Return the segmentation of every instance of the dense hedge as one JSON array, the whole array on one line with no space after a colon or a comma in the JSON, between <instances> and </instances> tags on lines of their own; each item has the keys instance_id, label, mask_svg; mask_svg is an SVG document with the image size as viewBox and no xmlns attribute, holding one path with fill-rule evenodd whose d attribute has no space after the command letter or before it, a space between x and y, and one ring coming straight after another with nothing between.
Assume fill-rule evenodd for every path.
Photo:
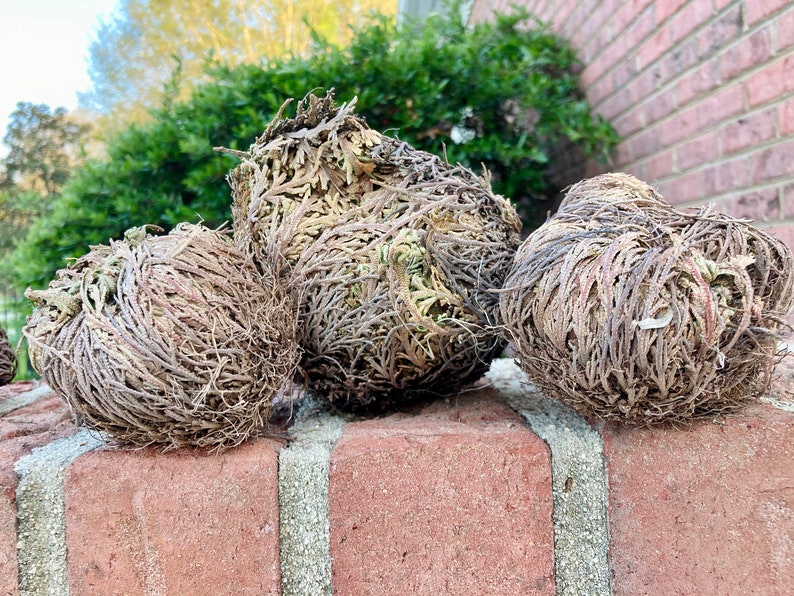
<instances>
[{"instance_id":1,"label":"dense hedge","mask_svg":"<svg viewBox=\"0 0 794 596\"><path fill-rule=\"evenodd\" d=\"M38 221L11 258L16 284L43 287L68 258L83 254L90 244L104 243L133 226L155 223L168 230L179 222L203 220L212 227L230 219L229 192L224 175L238 163L235 157L213 151L216 146L246 150L288 97L298 98L333 87L340 102L358 96L358 110L373 128L391 133L417 147L440 154L479 170L481 163L492 172L495 191L512 198L523 213L531 214L533 206L560 189L550 189L546 174L550 150L565 138L580 146L588 157L605 158L617 139L610 125L593 116L577 87L576 58L570 48L523 12L470 28L436 16L422 27L398 26L386 18L377 18L357 32L351 45L340 50L318 43L311 57L265 66L214 69L212 82L198 88L187 103L164 102L146 125L133 126L109 141L107 159L89 164L77 172L48 216Z\"/></svg>"}]
</instances>

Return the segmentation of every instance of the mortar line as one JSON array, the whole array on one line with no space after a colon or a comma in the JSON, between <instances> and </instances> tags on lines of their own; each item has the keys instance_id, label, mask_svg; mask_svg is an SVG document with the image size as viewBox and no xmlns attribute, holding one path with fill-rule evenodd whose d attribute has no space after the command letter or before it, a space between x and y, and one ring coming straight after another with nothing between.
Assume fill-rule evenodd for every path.
<instances>
[{"instance_id":1,"label":"mortar line","mask_svg":"<svg viewBox=\"0 0 794 596\"><path fill-rule=\"evenodd\" d=\"M319 596L332 594L332 577L330 543L329 485L331 452L342 431L345 421L342 417L331 415L321 405L310 398L305 398L289 432L293 441L279 453L279 523L281 586L283 596Z\"/></svg>"},{"instance_id":2,"label":"mortar line","mask_svg":"<svg viewBox=\"0 0 794 596\"><path fill-rule=\"evenodd\" d=\"M549 446L551 457L556 593L562 596L609 596L611 592L608 554L609 536L607 513L608 487L602 437L580 417L561 403L544 397L541 392L528 382L523 372L509 358L494 361L488 375L494 386L505 398L508 404L525 419L533 431Z\"/></svg>"},{"instance_id":3,"label":"mortar line","mask_svg":"<svg viewBox=\"0 0 794 596\"><path fill-rule=\"evenodd\" d=\"M73 435L34 449L15 463L14 470L20 478L16 492L19 581L20 596L48 595L55 596L69 595L64 494L64 473L69 464L81 455L102 445L102 440L83 428Z\"/></svg>"},{"instance_id":4,"label":"mortar line","mask_svg":"<svg viewBox=\"0 0 794 596\"><path fill-rule=\"evenodd\" d=\"M6 399L0 402L0 417L21 408L32 404L53 392L47 384L42 384L28 391L24 392L12 397Z\"/></svg>"},{"instance_id":5,"label":"mortar line","mask_svg":"<svg viewBox=\"0 0 794 596\"><path fill-rule=\"evenodd\" d=\"M775 396L765 395L760 398L761 402L776 408L790 413L794 413L794 402L777 399Z\"/></svg>"}]
</instances>

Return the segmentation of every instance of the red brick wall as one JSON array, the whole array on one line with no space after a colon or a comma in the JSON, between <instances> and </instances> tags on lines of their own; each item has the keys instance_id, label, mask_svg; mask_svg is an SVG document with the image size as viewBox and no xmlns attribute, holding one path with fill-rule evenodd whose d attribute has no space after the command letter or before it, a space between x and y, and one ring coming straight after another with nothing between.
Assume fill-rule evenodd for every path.
<instances>
[{"instance_id":1,"label":"red brick wall","mask_svg":"<svg viewBox=\"0 0 794 596\"><path fill-rule=\"evenodd\" d=\"M786 357L768 396L736 415L683 428L638 429L598 423L592 427L555 401L542 399L510 360L497 359L487 378L494 386L473 388L457 396L376 418L347 420L312 407L296 409L289 442L261 437L220 455L200 449L158 450L103 447L98 439L72 426L67 403L44 386L26 382L0 387L0 596L70 593L74 596L172 594L312 594L400 596L407 594L573 595L790 594L794 579L794 467L794 361Z\"/></svg>"},{"instance_id":2,"label":"red brick wall","mask_svg":"<svg viewBox=\"0 0 794 596\"><path fill-rule=\"evenodd\" d=\"M513 3L524 7L551 25L554 31L572 43L584 65L581 83L594 110L611 122L622 138L611 169L629 172L657 186L668 201L685 207L711 202L732 215L751 218L794 246L794 1L782 0L474 0L470 19L473 23L490 18L495 11L508 12Z\"/></svg>"}]
</instances>

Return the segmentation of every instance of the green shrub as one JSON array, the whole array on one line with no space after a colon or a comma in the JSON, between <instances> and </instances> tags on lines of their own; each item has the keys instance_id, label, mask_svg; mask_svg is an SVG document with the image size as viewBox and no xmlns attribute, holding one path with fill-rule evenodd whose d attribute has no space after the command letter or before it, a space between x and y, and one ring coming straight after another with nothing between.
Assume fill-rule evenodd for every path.
<instances>
[{"instance_id":1,"label":"green shrub","mask_svg":"<svg viewBox=\"0 0 794 596\"><path fill-rule=\"evenodd\" d=\"M246 150L288 97L298 98L334 87L339 102L358 96L357 110L374 127L421 148L478 170L482 164L491 172L494 189L514 201L530 227L533 213L546 210L543 202L557 192L548 182L548 167L554 147L567 140L579 146L586 157L606 159L617 138L611 126L592 114L577 85L575 54L566 44L522 11L508 16L499 15L494 23L467 28L455 20L432 17L421 27L409 24L399 26L383 16L357 31L350 46L336 49L318 41L313 56L261 67L215 68L212 82L197 88L187 103L164 102L148 124L134 126L109 141L107 160L82 167L65 189L51 213L34 224L25 242L19 245L12 258L15 281L21 286L45 286L66 258L82 255L90 244L104 243L133 226L156 223L167 230L179 222L203 220L213 227L230 219L230 198L224 175L238 163L234 157L213 151L216 146Z\"/></svg>"}]
</instances>

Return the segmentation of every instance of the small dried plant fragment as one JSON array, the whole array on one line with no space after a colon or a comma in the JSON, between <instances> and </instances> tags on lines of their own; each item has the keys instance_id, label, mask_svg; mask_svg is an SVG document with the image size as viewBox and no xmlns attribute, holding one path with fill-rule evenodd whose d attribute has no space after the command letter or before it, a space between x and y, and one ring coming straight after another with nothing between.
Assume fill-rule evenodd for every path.
<instances>
[{"instance_id":1,"label":"small dried plant fragment","mask_svg":"<svg viewBox=\"0 0 794 596\"><path fill-rule=\"evenodd\" d=\"M138 227L127 232L124 239L95 247L68 268L59 271L46 290L25 292L36 307L23 332L28 339L31 362L49 385L64 396L80 424L105 433L122 445L144 446L152 444L171 449L191 445L222 449L239 444L265 428L273 399L293 374L299 356L295 336L296 309L271 268L259 271L223 233L195 225L181 224L168 235L155 236Z\"/></svg>"},{"instance_id":2,"label":"small dried plant fragment","mask_svg":"<svg viewBox=\"0 0 794 596\"><path fill-rule=\"evenodd\" d=\"M18 362L15 351L9 340L5 330L0 326L0 386L11 383L16 375Z\"/></svg>"},{"instance_id":3,"label":"small dried plant fragment","mask_svg":"<svg viewBox=\"0 0 794 596\"><path fill-rule=\"evenodd\" d=\"M355 101L337 108L330 94L321 99L311 95L298 106L295 118L277 117L243 157L242 162L230 175L235 236L238 246L251 253L260 265L284 261L287 285L301 300L299 338L303 352L302 367L312 390L340 405L401 402L423 393L449 393L479 378L503 347L503 340L492 326L497 298L490 290L501 287L520 237L520 221L510 202L492 193L487 180L369 128L353 111Z\"/></svg>"},{"instance_id":4,"label":"small dried plant fragment","mask_svg":"<svg viewBox=\"0 0 794 596\"><path fill-rule=\"evenodd\" d=\"M626 174L607 174L577 183L569 191L556 214L528 237L517 253L500 300L500 317L516 347L517 359L530 378L549 395L560 399L582 414L642 425L707 418L731 412L756 399L767 389L777 356L778 333L791 309L794 293L791 252L783 242L745 222L706 208L687 214L670 207L652 187Z\"/></svg>"}]
</instances>

